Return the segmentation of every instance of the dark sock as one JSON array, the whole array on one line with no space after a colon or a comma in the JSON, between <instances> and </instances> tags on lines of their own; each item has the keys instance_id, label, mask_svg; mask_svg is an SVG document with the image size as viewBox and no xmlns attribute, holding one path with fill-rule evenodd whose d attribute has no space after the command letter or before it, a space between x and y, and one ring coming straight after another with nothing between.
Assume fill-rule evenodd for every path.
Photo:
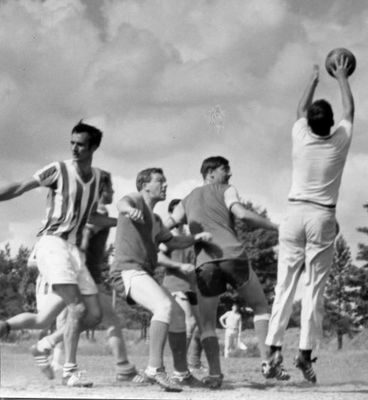
<instances>
[{"instance_id":1,"label":"dark sock","mask_svg":"<svg viewBox=\"0 0 368 400\"><path fill-rule=\"evenodd\" d=\"M271 345L270 348L270 354L272 354L276 352L277 351L281 351L282 347L281 346L277 346Z\"/></svg>"},{"instance_id":2,"label":"dark sock","mask_svg":"<svg viewBox=\"0 0 368 400\"><path fill-rule=\"evenodd\" d=\"M182 332L169 332L168 335L169 344L172 352L173 358L174 367L175 371L180 372L186 372L188 369L187 365L186 352L186 344L187 340L186 335L186 331Z\"/></svg>"},{"instance_id":3,"label":"dark sock","mask_svg":"<svg viewBox=\"0 0 368 400\"><path fill-rule=\"evenodd\" d=\"M206 338L202 340L202 345L208 362L209 368L209 374L212 375L220 375L221 373L220 359L220 355L218 339L215 335L210 337L206 337Z\"/></svg>"},{"instance_id":4,"label":"dark sock","mask_svg":"<svg viewBox=\"0 0 368 400\"><path fill-rule=\"evenodd\" d=\"M128 364L128 363L127 359L126 361L122 361L115 363L118 365L124 365Z\"/></svg>"},{"instance_id":5,"label":"dark sock","mask_svg":"<svg viewBox=\"0 0 368 400\"><path fill-rule=\"evenodd\" d=\"M11 329L11 328L10 324L6 321L5 320L6 330L7 330L6 335L8 335L10 333Z\"/></svg>"},{"instance_id":6,"label":"dark sock","mask_svg":"<svg viewBox=\"0 0 368 400\"><path fill-rule=\"evenodd\" d=\"M305 350L299 349L299 352L302 357L307 361L310 361L311 360L311 356L312 350Z\"/></svg>"}]
</instances>

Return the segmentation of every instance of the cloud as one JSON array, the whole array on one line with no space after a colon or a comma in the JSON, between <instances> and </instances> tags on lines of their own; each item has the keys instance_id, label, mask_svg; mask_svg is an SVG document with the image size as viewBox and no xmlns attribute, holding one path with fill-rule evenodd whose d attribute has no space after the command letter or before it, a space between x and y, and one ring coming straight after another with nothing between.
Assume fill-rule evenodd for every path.
<instances>
[{"instance_id":1,"label":"cloud","mask_svg":"<svg viewBox=\"0 0 368 400\"><path fill-rule=\"evenodd\" d=\"M359 0L346 7L342 1L304 2L297 0L205 1L189 2L185 0L159 1L140 1L134 0L97 2L70 0L61 2L56 0L42 1L20 0L16 2L2 2L0 6L0 98L2 102L0 125L2 140L0 163L0 183L6 183L25 178L51 160L69 158L69 134L74 124L82 118L93 121L105 131L100 149L95 154L95 164L112 172L117 198L134 189L134 180L138 170L155 165L164 167L169 183L168 197L183 196L196 182L200 182L199 167L204 157L220 154L230 159L233 169L233 181L242 196L267 209L275 221L282 217L290 182L290 130L295 117L296 106L313 64L318 61L321 66L321 80L317 95L330 98L338 116L341 110L337 84L323 69L324 56L331 48L343 45L354 50L359 65L351 80L357 103L355 135L346 174L352 178L343 180L339 216L348 237L356 241L354 221L348 222L352 215L350 191L364 198L364 172L362 156L368 149L368 142L363 134L368 128L367 116L364 111L368 106L364 88L368 86L366 49L367 33L366 27L367 10ZM36 191L11 202L1 204L0 212L3 222L2 238L23 237L21 230L31 232L35 230L35 219L42 219L44 194ZM223 114L217 127L211 122L210 113L218 106ZM358 194L353 182L358 182L362 189ZM162 203L158 209L164 213L166 204Z\"/></svg>"}]
</instances>

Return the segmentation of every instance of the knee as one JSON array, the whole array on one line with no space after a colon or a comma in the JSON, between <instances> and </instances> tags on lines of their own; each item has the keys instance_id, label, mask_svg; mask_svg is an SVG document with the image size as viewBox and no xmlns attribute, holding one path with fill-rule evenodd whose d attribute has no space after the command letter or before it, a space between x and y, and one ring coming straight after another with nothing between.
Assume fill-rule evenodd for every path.
<instances>
[{"instance_id":1,"label":"knee","mask_svg":"<svg viewBox=\"0 0 368 400\"><path fill-rule=\"evenodd\" d=\"M186 318L186 326L187 332L192 333L194 330L196 325L196 321L194 317L195 316L190 316Z\"/></svg>"},{"instance_id":2,"label":"knee","mask_svg":"<svg viewBox=\"0 0 368 400\"><path fill-rule=\"evenodd\" d=\"M172 316L173 304L169 297L165 299L166 300L160 302L160 305L153 310L153 315L152 320L155 320L170 324L171 316Z\"/></svg>"},{"instance_id":3,"label":"knee","mask_svg":"<svg viewBox=\"0 0 368 400\"><path fill-rule=\"evenodd\" d=\"M88 310L86 313L85 319L88 320L88 323L91 328L95 327L96 326L102 322L103 317L102 313L100 309L94 309L92 310Z\"/></svg>"},{"instance_id":4,"label":"knee","mask_svg":"<svg viewBox=\"0 0 368 400\"><path fill-rule=\"evenodd\" d=\"M73 303L68 305L67 308L67 318L71 318L71 319L80 321L81 320L86 316L86 306L81 302L77 303Z\"/></svg>"}]
</instances>

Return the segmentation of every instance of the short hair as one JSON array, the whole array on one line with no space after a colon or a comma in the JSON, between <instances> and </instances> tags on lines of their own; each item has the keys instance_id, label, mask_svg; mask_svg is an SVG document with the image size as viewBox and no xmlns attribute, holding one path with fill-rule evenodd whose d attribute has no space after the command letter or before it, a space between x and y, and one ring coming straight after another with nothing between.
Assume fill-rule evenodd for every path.
<instances>
[{"instance_id":1,"label":"short hair","mask_svg":"<svg viewBox=\"0 0 368 400\"><path fill-rule=\"evenodd\" d=\"M106 188L107 187L112 186L112 182L111 175L110 173L104 170L101 170L100 185L100 191L103 192Z\"/></svg>"},{"instance_id":2,"label":"short hair","mask_svg":"<svg viewBox=\"0 0 368 400\"><path fill-rule=\"evenodd\" d=\"M326 136L330 134L330 130L334 123L333 112L330 103L323 99L321 99L313 102L309 107L307 111L307 121L313 133L314 133L320 136Z\"/></svg>"},{"instance_id":3,"label":"short hair","mask_svg":"<svg viewBox=\"0 0 368 400\"><path fill-rule=\"evenodd\" d=\"M206 178L207 174L213 170L221 166L229 167L229 161L225 158L221 156L211 156L213 157L206 158L202 163L201 169L200 170L201 175L202 174L203 178Z\"/></svg>"},{"instance_id":4,"label":"short hair","mask_svg":"<svg viewBox=\"0 0 368 400\"><path fill-rule=\"evenodd\" d=\"M175 207L182 201L179 199L174 199L172 200L171 200L168 206L168 211L170 214L174 211Z\"/></svg>"},{"instance_id":5,"label":"short hair","mask_svg":"<svg viewBox=\"0 0 368 400\"><path fill-rule=\"evenodd\" d=\"M96 146L97 149L100 145L102 138L102 131L95 127L91 125L84 123L81 119L73 128L71 133L87 133L89 137L89 147Z\"/></svg>"},{"instance_id":6,"label":"short hair","mask_svg":"<svg viewBox=\"0 0 368 400\"><path fill-rule=\"evenodd\" d=\"M163 174L163 170L160 168L152 167L154 168L148 168L139 172L136 179L136 187L138 191L141 191L144 183L148 183L150 182L152 178L152 174L157 173L164 175Z\"/></svg>"}]
</instances>

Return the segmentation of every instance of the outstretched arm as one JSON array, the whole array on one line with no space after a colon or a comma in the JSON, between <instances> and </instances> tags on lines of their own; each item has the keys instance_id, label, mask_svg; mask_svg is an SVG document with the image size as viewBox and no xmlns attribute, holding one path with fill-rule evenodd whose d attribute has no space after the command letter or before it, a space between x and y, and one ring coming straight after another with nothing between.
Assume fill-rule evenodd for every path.
<instances>
[{"instance_id":1,"label":"outstretched arm","mask_svg":"<svg viewBox=\"0 0 368 400\"><path fill-rule=\"evenodd\" d=\"M40 186L39 182L34 178L32 177L22 182L14 183L5 186L1 188L0 189L0 201L3 201L12 199L21 195L26 192L36 188Z\"/></svg>"},{"instance_id":2,"label":"outstretched arm","mask_svg":"<svg viewBox=\"0 0 368 400\"><path fill-rule=\"evenodd\" d=\"M271 230L278 230L278 226L267 219L250 210L246 209L241 203L234 203L231 209L232 214L237 218L243 220L247 223L252 227L257 228L261 228Z\"/></svg>"},{"instance_id":3,"label":"outstretched arm","mask_svg":"<svg viewBox=\"0 0 368 400\"><path fill-rule=\"evenodd\" d=\"M200 233L193 235L183 235L173 236L169 241L165 242L166 247L170 250L179 249L183 249L191 246L199 242L209 242L212 240L212 236L210 233L206 232L200 232Z\"/></svg>"},{"instance_id":4,"label":"outstretched arm","mask_svg":"<svg viewBox=\"0 0 368 400\"><path fill-rule=\"evenodd\" d=\"M332 72L334 76L338 82L341 94L343 110L343 118L351 122L353 122L355 106L354 108L354 100L348 79L348 72L347 74L349 60L345 55L341 55L336 62L332 67Z\"/></svg>"},{"instance_id":5,"label":"outstretched arm","mask_svg":"<svg viewBox=\"0 0 368 400\"><path fill-rule=\"evenodd\" d=\"M316 87L317 87L319 79L319 69L318 65L314 65L313 68L312 74L306 88L305 89L299 102L297 110L297 117L298 119L304 117L306 117L307 113L307 111L312 102Z\"/></svg>"}]
</instances>

